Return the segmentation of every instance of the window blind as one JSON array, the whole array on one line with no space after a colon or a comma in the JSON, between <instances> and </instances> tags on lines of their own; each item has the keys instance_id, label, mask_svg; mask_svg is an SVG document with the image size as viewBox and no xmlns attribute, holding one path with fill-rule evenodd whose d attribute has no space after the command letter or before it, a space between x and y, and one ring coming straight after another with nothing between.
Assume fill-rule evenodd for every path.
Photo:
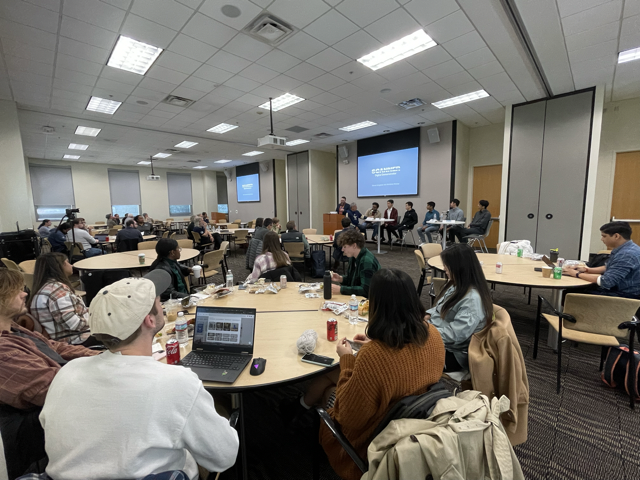
<instances>
[{"instance_id":1,"label":"window blind","mask_svg":"<svg viewBox=\"0 0 640 480\"><path fill-rule=\"evenodd\" d=\"M169 201L169 205L192 205L191 174L167 173L167 180Z\"/></svg>"},{"instance_id":2,"label":"window blind","mask_svg":"<svg viewBox=\"0 0 640 480\"><path fill-rule=\"evenodd\" d=\"M108 169L111 205L141 205L140 183L138 171Z\"/></svg>"},{"instance_id":3,"label":"window blind","mask_svg":"<svg viewBox=\"0 0 640 480\"><path fill-rule=\"evenodd\" d=\"M74 206L75 204L71 167L61 167L37 165L29 165L34 206Z\"/></svg>"}]
</instances>

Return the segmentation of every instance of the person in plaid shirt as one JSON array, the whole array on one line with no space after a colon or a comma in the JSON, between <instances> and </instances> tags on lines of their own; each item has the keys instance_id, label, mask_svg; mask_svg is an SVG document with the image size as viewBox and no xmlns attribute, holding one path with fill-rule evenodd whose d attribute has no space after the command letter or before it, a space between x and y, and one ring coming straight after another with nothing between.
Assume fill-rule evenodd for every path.
<instances>
[{"instance_id":1,"label":"person in plaid shirt","mask_svg":"<svg viewBox=\"0 0 640 480\"><path fill-rule=\"evenodd\" d=\"M350 258L347 274L345 277L333 272L332 281L340 285L332 284L332 293L336 294L364 296L367 299L369 295L369 286L374 273L381 269L380 265L378 261L368 249L364 247L365 239L363 235L358 231L354 229L350 229L341 233L338 240L338 244L341 248L344 255Z\"/></svg>"},{"instance_id":2,"label":"person in plaid shirt","mask_svg":"<svg viewBox=\"0 0 640 480\"><path fill-rule=\"evenodd\" d=\"M263 241L263 247L262 254L258 255L255 260L252 273L246 278L245 283L253 283L257 281L263 273L283 267L291 264L288 254L282 250L279 238L276 233L270 231L265 234Z\"/></svg>"},{"instance_id":3,"label":"person in plaid shirt","mask_svg":"<svg viewBox=\"0 0 640 480\"><path fill-rule=\"evenodd\" d=\"M88 310L81 297L75 294L68 277L73 273L73 269L66 256L60 253L48 253L38 257L35 268L33 288L30 301L30 313L37 320L52 339L72 344L82 344L87 341L86 347L95 344L90 338L88 322Z\"/></svg>"}]
</instances>

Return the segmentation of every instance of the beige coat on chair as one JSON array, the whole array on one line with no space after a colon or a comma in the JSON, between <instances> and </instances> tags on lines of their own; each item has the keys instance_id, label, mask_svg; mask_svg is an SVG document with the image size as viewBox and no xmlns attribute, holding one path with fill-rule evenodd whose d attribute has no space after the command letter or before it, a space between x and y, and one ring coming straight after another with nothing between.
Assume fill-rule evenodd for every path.
<instances>
[{"instance_id":1,"label":"beige coat on chair","mask_svg":"<svg viewBox=\"0 0 640 480\"><path fill-rule=\"evenodd\" d=\"M523 355L506 309L494 305L495 318L490 328L477 333L472 336L468 351L470 370L473 389L481 392L490 398L505 396L510 399L511 405L509 410L501 415L501 421L513 446L526 442L527 436L527 428L529 397L529 387Z\"/></svg>"}]
</instances>

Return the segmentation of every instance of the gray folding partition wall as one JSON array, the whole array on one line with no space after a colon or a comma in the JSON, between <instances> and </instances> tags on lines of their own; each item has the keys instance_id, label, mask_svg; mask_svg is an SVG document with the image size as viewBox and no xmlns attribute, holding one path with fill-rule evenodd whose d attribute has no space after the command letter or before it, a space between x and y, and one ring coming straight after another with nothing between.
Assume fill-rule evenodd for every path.
<instances>
[{"instance_id":1,"label":"gray folding partition wall","mask_svg":"<svg viewBox=\"0 0 640 480\"><path fill-rule=\"evenodd\" d=\"M288 206L289 210L288 215L288 220L294 220L299 230L310 227L310 211L309 188L309 151L287 155L287 161L288 197Z\"/></svg>"},{"instance_id":2,"label":"gray folding partition wall","mask_svg":"<svg viewBox=\"0 0 640 480\"><path fill-rule=\"evenodd\" d=\"M580 257L593 113L595 88L569 94L513 106L512 117L505 236L505 240L530 240L536 253L547 253L552 248L559 248L561 257L575 259Z\"/></svg>"}]
</instances>

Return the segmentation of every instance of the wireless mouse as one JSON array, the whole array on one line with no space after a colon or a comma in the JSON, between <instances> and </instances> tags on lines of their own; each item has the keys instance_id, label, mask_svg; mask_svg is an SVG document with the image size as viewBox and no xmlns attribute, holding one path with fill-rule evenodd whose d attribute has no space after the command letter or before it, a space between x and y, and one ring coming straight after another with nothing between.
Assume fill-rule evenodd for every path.
<instances>
[{"instance_id":1,"label":"wireless mouse","mask_svg":"<svg viewBox=\"0 0 640 480\"><path fill-rule=\"evenodd\" d=\"M266 365L266 359L262 358L254 358L251 363L250 368L250 374L254 376L256 376L260 375L264 372Z\"/></svg>"}]
</instances>

